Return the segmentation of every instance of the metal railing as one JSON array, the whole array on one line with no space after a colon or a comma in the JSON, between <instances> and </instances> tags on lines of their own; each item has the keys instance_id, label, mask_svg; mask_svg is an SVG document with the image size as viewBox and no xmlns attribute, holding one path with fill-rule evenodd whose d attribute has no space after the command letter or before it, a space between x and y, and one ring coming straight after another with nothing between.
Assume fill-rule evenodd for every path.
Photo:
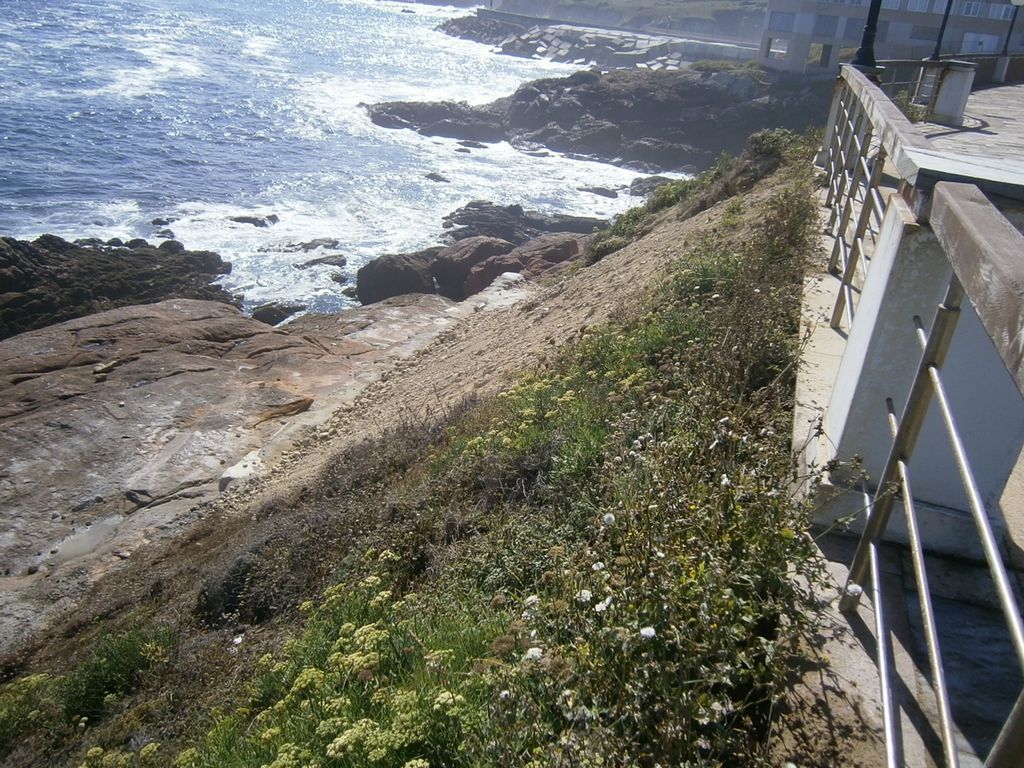
<instances>
[{"instance_id":1,"label":"metal railing","mask_svg":"<svg viewBox=\"0 0 1024 768\"><path fill-rule=\"evenodd\" d=\"M914 59L893 59L878 62L880 70L878 77L880 89L891 99L921 108L923 120L933 113L941 81L950 68L952 62L941 60L937 61Z\"/></svg>"},{"instance_id":2,"label":"metal railing","mask_svg":"<svg viewBox=\"0 0 1024 768\"><path fill-rule=\"evenodd\" d=\"M937 403L971 513L1019 665L1024 672L1024 622L1017 599L968 456L942 378L942 367L954 335L966 293L964 282L978 293L991 293L992 264L978 265L978 254L1006 261L1001 267L1018 271L1017 284L1022 282L1014 253L996 254L983 250L984 244L965 242L962 232L979 226L982 233L999 224L978 219L978 207L971 207L971 221L964 226L964 212L954 193L959 185L939 185L932 216L945 217L946 230L955 229L958 235L942 243L954 269L946 294L928 328L918 316L912 318L922 353L913 384L900 416L891 398L885 404L893 442L875 493L865 499L868 517L840 599L840 610L855 609L865 583L871 583L878 642L878 665L882 682L888 766L902 766L898 720L892 699L893 681L890 632L880 591L877 546L889 523L897 498L902 501L925 634L933 691L935 696L946 766L959 766L957 743L926 569L918 511L915 504L909 466L931 402ZM1019 706L1004 728L1004 743L1018 743L1024 736L1024 717ZM985 767L1019 765L1020 754L1000 754L994 749ZM1002 216L989 204L986 214L991 219ZM1008 344L1000 352L1005 355L1018 354ZM1019 360L1010 357L1010 364L1019 368ZM940 229L938 238L943 241L944 231Z\"/></svg>"},{"instance_id":3,"label":"metal railing","mask_svg":"<svg viewBox=\"0 0 1024 768\"><path fill-rule=\"evenodd\" d=\"M944 763L951 768L959 765L958 743L926 567L921 516L914 499L910 463L931 403L938 405L942 423L1017 660L1024 671L1024 621L943 381L942 368L967 296L1020 391L1024 393L1024 270L1018 262L1024 240L974 185L936 183L907 159L922 144L916 131L862 74L845 67L837 90L819 163L826 170L828 227L836 240L828 266L841 282L831 320L832 328L854 324L857 293L870 254L867 241L879 232L887 198L882 187L883 168L887 161L904 197L915 197L914 180L900 172L909 167L916 178L929 178L929 221L953 270L947 289L928 327L919 315L911 318L922 353L906 402L898 405L890 398L883 403L893 441L873 494L862 485L867 520L841 594L840 609L852 610L868 586L874 612L887 767L904 766L890 626L884 609L878 547L898 500L902 504L919 602ZM985 763L986 768L1020 768L1024 757L1024 697L1022 693ZM1009 247L980 240L995 231L1008 233Z\"/></svg>"},{"instance_id":4,"label":"metal railing","mask_svg":"<svg viewBox=\"0 0 1024 768\"><path fill-rule=\"evenodd\" d=\"M828 135L819 160L825 171L828 188L825 204L830 211L825 230L835 238L827 270L841 280L830 323L837 330L845 323L848 330L852 326L856 305L857 294L866 276L867 268L885 211L886 196L881 186L887 155L886 148L876 135L876 124L865 102L845 79L841 79L833 103Z\"/></svg>"}]
</instances>

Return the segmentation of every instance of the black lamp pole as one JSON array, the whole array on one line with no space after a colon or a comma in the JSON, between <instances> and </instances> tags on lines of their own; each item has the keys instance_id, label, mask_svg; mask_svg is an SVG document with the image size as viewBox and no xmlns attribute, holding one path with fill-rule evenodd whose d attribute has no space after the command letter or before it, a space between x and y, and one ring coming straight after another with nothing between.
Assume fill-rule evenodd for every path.
<instances>
[{"instance_id":1,"label":"black lamp pole","mask_svg":"<svg viewBox=\"0 0 1024 768\"><path fill-rule=\"evenodd\" d=\"M947 2L935 45L934 49L929 59L932 61L938 61L940 57L940 50L945 31L952 6L954 0L947 0Z\"/></svg>"},{"instance_id":2,"label":"black lamp pole","mask_svg":"<svg viewBox=\"0 0 1024 768\"><path fill-rule=\"evenodd\" d=\"M1005 57L1008 56L1008 48L1018 13L1020 9L1020 5L1014 3L1014 9L1009 30L1006 37L1001 55Z\"/></svg>"},{"instance_id":3,"label":"black lamp pole","mask_svg":"<svg viewBox=\"0 0 1024 768\"><path fill-rule=\"evenodd\" d=\"M880 13L882 0L871 0L866 23L863 32L861 43L851 64L856 67L863 68L875 68L877 65L874 54L874 43L876 38L878 17Z\"/></svg>"}]
</instances>

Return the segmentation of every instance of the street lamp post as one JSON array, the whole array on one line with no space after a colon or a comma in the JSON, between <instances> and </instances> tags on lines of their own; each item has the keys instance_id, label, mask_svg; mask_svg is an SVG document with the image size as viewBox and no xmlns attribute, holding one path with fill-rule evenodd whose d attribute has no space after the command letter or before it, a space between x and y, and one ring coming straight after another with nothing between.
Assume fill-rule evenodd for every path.
<instances>
[{"instance_id":1,"label":"street lamp post","mask_svg":"<svg viewBox=\"0 0 1024 768\"><path fill-rule=\"evenodd\" d=\"M861 43L850 65L860 68L876 68L877 64L874 55L874 44L877 31L877 26L882 0L871 0L866 23L863 31Z\"/></svg>"},{"instance_id":2,"label":"street lamp post","mask_svg":"<svg viewBox=\"0 0 1024 768\"><path fill-rule=\"evenodd\" d=\"M953 0L947 0L947 1L934 49L929 59L932 61L938 61L940 57L940 51L942 42L953 3Z\"/></svg>"},{"instance_id":3,"label":"street lamp post","mask_svg":"<svg viewBox=\"0 0 1024 768\"><path fill-rule=\"evenodd\" d=\"M1013 14L1011 18L1011 23L1006 38L1001 55L1005 57L1008 56L1008 47L1010 43L1014 27L1020 7L1024 4L1024 0L1010 0L1014 7Z\"/></svg>"}]
</instances>

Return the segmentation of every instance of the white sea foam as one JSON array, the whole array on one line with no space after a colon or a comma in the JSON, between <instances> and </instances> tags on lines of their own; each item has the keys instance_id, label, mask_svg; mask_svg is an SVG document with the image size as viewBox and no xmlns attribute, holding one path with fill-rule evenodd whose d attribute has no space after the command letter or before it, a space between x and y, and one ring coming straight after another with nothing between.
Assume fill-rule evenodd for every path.
<instances>
[{"instance_id":1,"label":"white sea foam","mask_svg":"<svg viewBox=\"0 0 1024 768\"><path fill-rule=\"evenodd\" d=\"M235 9L218 4L199 19L175 0L150 0L137 16L110 5L100 22L71 0L53 0L79 9L67 25L100 24L87 34L54 35L52 21L25 45L30 67L0 71L0 99L19 107L11 92L29 96L34 107L20 116L9 109L0 114L0 136L14 135L4 148L24 153L12 178L25 199L0 199L0 231L24 238L48 232L67 237L144 237L155 243L168 234L151 220L170 217L172 234L189 248L215 250L235 265L223 284L245 294L250 305L276 299L312 302L314 308L328 310L343 305L334 267L296 268L314 256L291 247L318 238L336 238L349 263L342 271L351 280L359 266L382 253L413 251L440 241L442 216L476 198L550 212L610 217L638 201L625 195L614 200L577 190L584 186L623 187L638 174L617 167L558 156L532 157L501 143L467 151L454 140L374 126L361 104L390 100L462 100L479 104L510 93L524 80L572 72L571 66L497 56L482 46L435 32L437 22L466 10L363 0L339 0L333 3L279 0L272 11L255 3L240 23ZM9 33L20 44L35 15L53 15L47 6L24 9L16 24L0 19L0 38ZM231 221L232 217L278 215L279 222L264 228ZM67 52L50 46L73 44L82 70L66 74ZM50 122L32 133L41 109L48 107ZM428 172L441 173L450 183L427 180ZM44 146L55 135L65 143Z\"/></svg>"},{"instance_id":2,"label":"white sea foam","mask_svg":"<svg viewBox=\"0 0 1024 768\"><path fill-rule=\"evenodd\" d=\"M264 35L252 35L247 38L243 45L242 52L245 56L256 59L264 59L281 61L280 58L272 54L279 46L279 42L274 38Z\"/></svg>"}]
</instances>

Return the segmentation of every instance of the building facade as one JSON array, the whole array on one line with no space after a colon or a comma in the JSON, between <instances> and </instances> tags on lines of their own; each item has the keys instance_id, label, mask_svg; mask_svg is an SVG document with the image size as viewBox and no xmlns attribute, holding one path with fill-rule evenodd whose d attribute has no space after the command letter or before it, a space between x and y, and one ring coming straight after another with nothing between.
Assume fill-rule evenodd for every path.
<instances>
[{"instance_id":1,"label":"building facade","mask_svg":"<svg viewBox=\"0 0 1024 768\"><path fill-rule=\"evenodd\" d=\"M949 18L942 42L941 54L996 54L1002 51L1010 31L1015 7L1007 0L882 0L875 46L876 58L926 58L933 52L947 3L951 2ZM867 17L869 0L768 0L759 58L764 67L794 72L833 71L841 61L848 61L859 44ZM1024 18L1013 29L1008 49L1011 53L1024 51Z\"/></svg>"}]
</instances>

